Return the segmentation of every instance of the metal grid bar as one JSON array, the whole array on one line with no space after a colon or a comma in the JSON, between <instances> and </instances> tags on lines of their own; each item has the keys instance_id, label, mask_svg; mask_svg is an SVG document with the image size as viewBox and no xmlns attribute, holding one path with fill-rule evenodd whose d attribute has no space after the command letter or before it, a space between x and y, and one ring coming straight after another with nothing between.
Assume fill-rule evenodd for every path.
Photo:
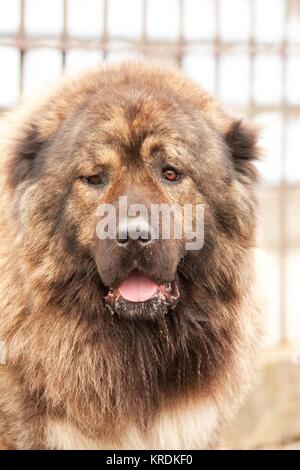
<instances>
[{"instance_id":1,"label":"metal grid bar","mask_svg":"<svg viewBox=\"0 0 300 470\"><path fill-rule=\"evenodd\" d=\"M110 37L110 44L107 43L108 34L107 29L100 40L92 40L81 38L73 38L66 36L58 37L46 36L38 38L27 35L18 36L14 35L0 34L0 46L7 46L27 50L34 48L44 47L57 49L61 51L67 49L77 48L88 49L102 49L106 51L111 49L116 50L120 50L135 49L144 43L148 51L155 51L161 47L166 48L172 54L176 53L185 54L191 50L202 51L206 49L213 49L214 54L228 53L237 51L249 54L266 53L272 53L282 55L288 53L300 54L300 44L292 43L293 44L285 43L274 44L261 42L257 43L254 41L248 45L245 41L231 41L225 42L220 40L220 38L216 38L214 43L210 40L197 40L181 41L175 42L171 40L164 40L148 39L146 32L138 43L124 36ZM26 0L20 0L24 4ZM107 25L106 21L103 26Z\"/></svg>"},{"instance_id":2,"label":"metal grid bar","mask_svg":"<svg viewBox=\"0 0 300 470\"><path fill-rule=\"evenodd\" d=\"M215 26L216 30L214 40L214 45L215 67L215 79L214 88L215 92L218 96L219 93L220 79L220 59L221 53L225 52L222 44L220 40L220 2L219 0L215 0Z\"/></svg>"},{"instance_id":3,"label":"metal grid bar","mask_svg":"<svg viewBox=\"0 0 300 470\"><path fill-rule=\"evenodd\" d=\"M100 46L99 44L101 50L103 51L103 55L104 59L106 58L108 50L109 50L108 41L108 29L107 25L108 15L108 0L104 0L103 10L104 8L103 14L104 22L103 29L103 33L102 38Z\"/></svg>"},{"instance_id":4,"label":"metal grid bar","mask_svg":"<svg viewBox=\"0 0 300 470\"><path fill-rule=\"evenodd\" d=\"M254 73L255 56L257 52L257 45L255 39L255 19L254 2L250 2L250 17L249 19L250 25L249 48L249 58L250 62L249 75L249 92L250 90L249 97L249 116L253 117L254 113L255 113L254 109L255 105L254 96L254 77L255 71Z\"/></svg>"},{"instance_id":5,"label":"metal grid bar","mask_svg":"<svg viewBox=\"0 0 300 470\"><path fill-rule=\"evenodd\" d=\"M285 2L284 6L285 6L283 31L282 52L281 56L282 70L282 88L283 90L281 108L284 117L282 131L282 144L281 171L282 181L280 187L280 191L279 226L279 238L280 272L280 323L281 341L286 343L287 337L287 320L286 316L287 306L287 288L286 284L287 262L287 220L286 209L288 201L287 198L287 192L288 186L286 180L286 158L287 136L287 119L288 117L286 112L288 107L286 100L287 67L287 32L288 12L287 3Z\"/></svg>"},{"instance_id":6,"label":"metal grid bar","mask_svg":"<svg viewBox=\"0 0 300 470\"><path fill-rule=\"evenodd\" d=\"M184 4L184 0L179 0L179 7L180 11L179 18L180 22L179 27L179 33L178 42L177 46L178 46L177 63L180 67L182 65L183 55L184 55L182 51L184 50L185 46L184 30L183 29L185 13Z\"/></svg>"},{"instance_id":7,"label":"metal grid bar","mask_svg":"<svg viewBox=\"0 0 300 470\"><path fill-rule=\"evenodd\" d=\"M25 40L25 24L24 26L25 20L24 22L25 14L25 0L20 0L20 22L18 36L17 34L16 39L22 44ZM18 47L20 55L20 71L19 90L21 96L23 92L24 82L24 57L26 48L22 47Z\"/></svg>"},{"instance_id":8,"label":"metal grid bar","mask_svg":"<svg viewBox=\"0 0 300 470\"><path fill-rule=\"evenodd\" d=\"M143 0L142 11L142 28L141 39L140 43L139 50L141 53L145 53L145 47L147 43L147 25L146 27L147 19L147 0Z\"/></svg>"},{"instance_id":9,"label":"metal grid bar","mask_svg":"<svg viewBox=\"0 0 300 470\"><path fill-rule=\"evenodd\" d=\"M68 17L68 0L63 0L63 28L62 35L61 39L63 44L67 44L68 42L68 29L67 25ZM64 71L66 67L66 50L64 47L62 50L62 71Z\"/></svg>"}]
</instances>

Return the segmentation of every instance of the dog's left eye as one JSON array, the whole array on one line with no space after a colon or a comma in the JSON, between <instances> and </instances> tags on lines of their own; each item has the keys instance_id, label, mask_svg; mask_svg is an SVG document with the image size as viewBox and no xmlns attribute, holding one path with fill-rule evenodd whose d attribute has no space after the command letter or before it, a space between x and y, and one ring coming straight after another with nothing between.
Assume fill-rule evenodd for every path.
<instances>
[{"instance_id":1,"label":"dog's left eye","mask_svg":"<svg viewBox=\"0 0 300 470\"><path fill-rule=\"evenodd\" d=\"M167 167L163 169L162 172L164 179L165 179L171 182L174 182L179 180L181 176L179 172L175 169L171 167Z\"/></svg>"},{"instance_id":2,"label":"dog's left eye","mask_svg":"<svg viewBox=\"0 0 300 470\"><path fill-rule=\"evenodd\" d=\"M107 175L103 173L99 173L101 174L97 174L86 177L82 177L82 178L86 183L90 185L95 186L105 185L107 182Z\"/></svg>"}]
</instances>

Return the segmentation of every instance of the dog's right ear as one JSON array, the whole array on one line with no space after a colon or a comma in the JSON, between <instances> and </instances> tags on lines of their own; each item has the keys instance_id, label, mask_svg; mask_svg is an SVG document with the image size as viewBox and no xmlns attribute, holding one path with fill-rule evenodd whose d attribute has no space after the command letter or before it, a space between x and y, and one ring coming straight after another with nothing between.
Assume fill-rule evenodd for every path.
<instances>
[{"instance_id":1,"label":"dog's right ear","mask_svg":"<svg viewBox=\"0 0 300 470\"><path fill-rule=\"evenodd\" d=\"M11 143L10 153L8 163L8 183L13 189L30 177L36 159L45 143L45 138L41 134L38 125L34 123L29 123L18 133L20 134L14 137Z\"/></svg>"},{"instance_id":2,"label":"dog's right ear","mask_svg":"<svg viewBox=\"0 0 300 470\"><path fill-rule=\"evenodd\" d=\"M233 163L238 176L242 176L246 177L248 181L252 182L257 180L258 176L254 161L259 159L260 154L260 150L257 144L258 135L257 130L249 124L245 124L242 120L233 120L225 137L227 145L228 145Z\"/></svg>"}]
</instances>

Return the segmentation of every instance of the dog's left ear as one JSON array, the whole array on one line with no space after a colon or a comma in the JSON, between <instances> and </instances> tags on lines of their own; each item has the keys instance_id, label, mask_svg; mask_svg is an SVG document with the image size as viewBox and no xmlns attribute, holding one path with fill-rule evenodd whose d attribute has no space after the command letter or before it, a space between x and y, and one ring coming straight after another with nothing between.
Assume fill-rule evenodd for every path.
<instances>
[{"instance_id":1,"label":"dog's left ear","mask_svg":"<svg viewBox=\"0 0 300 470\"><path fill-rule=\"evenodd\" d=\"M230 151L234 166L238 174L252 181L257 181L258 175L254 162L259 158L259 149L257 144L258 132L255 128L250 125L245 123L241 120L234 120L226 134L225 138Z\"/></svg>"},{"instance_id":2,"label":"dog's left ear","mask_svg":"<svg viewBox=\"0 0 300 470\"><path fill-rule=\"evenodd\" d=\"M23 183L26 179L30 177L35 161L45 142L45 138L41 136L40 130L38 125L27 121L18 131L11 142L10 155L9 159L7 163L8 167L7 171L8 175L8 182L10 187L14 189L21 183Z\"/></svg>"}]
</instances>

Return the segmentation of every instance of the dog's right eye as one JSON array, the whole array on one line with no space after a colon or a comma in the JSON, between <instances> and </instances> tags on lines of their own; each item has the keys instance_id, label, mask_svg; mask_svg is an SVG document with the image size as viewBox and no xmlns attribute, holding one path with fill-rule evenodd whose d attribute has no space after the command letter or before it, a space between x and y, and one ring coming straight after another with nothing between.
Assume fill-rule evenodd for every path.
<instances>
[{"instance_id":1,"label":"dog's right eye","mask_svg":"<svg viewBox=\"0 0 300 470\"><path fill-rule=\"evenodd\" d=\"M104 173L99 173L101 174L97 174L81 178L84 182L92 186L99 186L104 185L106 184L108 179L106 174Z\"/></svg>"},{"instance_id":2,"label":"dog's right eye","mask_svg":"<svg viewBox=\"0 0 300 470\"><path fill-rule=\"evenodd\" d=\"M175 182L179 180L181 176L179 172L175 169L172 167L166 167L162 170L163 178L171 182Z\"/></svg>"}]
</instances>

